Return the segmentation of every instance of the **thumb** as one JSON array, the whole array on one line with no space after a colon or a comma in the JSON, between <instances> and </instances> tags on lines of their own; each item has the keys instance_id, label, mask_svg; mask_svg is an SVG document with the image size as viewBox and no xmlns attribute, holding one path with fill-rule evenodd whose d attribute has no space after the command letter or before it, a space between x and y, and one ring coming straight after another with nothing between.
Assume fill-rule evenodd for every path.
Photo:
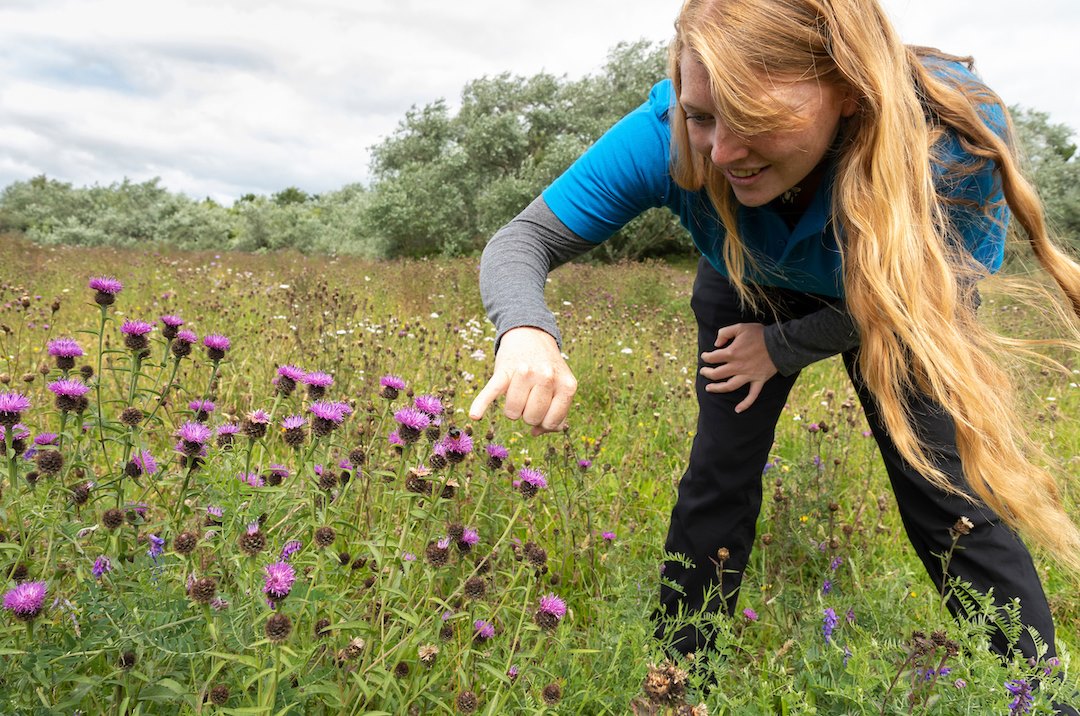
<instances>
[{"instance_id":1,"label":"thumb","mask_svg":"<svg viewBox=\"0 0 1080 716\"><path fill-rule=\"evenodd\" d=\"M502 371L496 371L483 388L477 395L471 405L468 414L472 420L479 420L484 414L493 401L501 395L505 394L510 382L510 378L508 374Z\"/></svg>"},{"instance_id":2,"label":"thumb","mask_svg":"<svg viewBox=\"0 0 1080 716\"><path fill-rule=\"evenodd\" d=\"M734 324L723 327L718 331L716 340L714 344L717 348L722 347L735 338L740 333L740 324Z\"/></svg>"}]
</instances>

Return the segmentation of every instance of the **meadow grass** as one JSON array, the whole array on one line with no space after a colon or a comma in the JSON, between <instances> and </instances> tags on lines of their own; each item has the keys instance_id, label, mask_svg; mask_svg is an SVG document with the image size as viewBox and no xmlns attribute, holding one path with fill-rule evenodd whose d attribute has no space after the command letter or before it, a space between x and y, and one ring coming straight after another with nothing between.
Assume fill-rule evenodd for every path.
<instances>
[{"instance_id":1,"label":"meadow grass","mask_svg":"<svg viewBox=\"0 0 1080 716\"><path fill-rule=\"evenodd\" d=\"M7 236L0 246L0 394L23 396L30 406L5 418L5 458L0 465L0 568L11 603L0 620L0 696L6 713L448 714L453 713L967 714L1018 713L1029 706L1021 687L1042 680L1028 713L1049 713L1050 696L1073 686L1080 608L1075 579L1044 559L1037 560L1058 626L1059 663L1001 662L984 648L993 623L1016 635L1016 616L953 584L978 616L970 623L953 622L906 541L877 451L840 362L830 359L805 370L780 420L774 452L763 479L765 501L737 615L706 620L719 634L717 651L673 662L651 633L667 519L694 432L695 329L688 304L693 264L569 265L554 272L548 290L580 388L566 433L536 438L495 411L473 425L463 413L490 373L494 332L479 303L476 260L377 263L289 254L261 255L40 248ZM1032 369L1019 377L1032 430L1046 444L1073 510L1079 450L1077 367L1062 356L1068 370ZM988 293L981 314L1007 332L1038 334L1038 312ZM176 315L198 340L186 356L158 318ZM111 305L97 304L90 280L107 275L123 284ZM62 369L49 342L71 337L83 352ZM202 342L213 334L229 339L216 360Z\"/></svg>"}]
</instances>

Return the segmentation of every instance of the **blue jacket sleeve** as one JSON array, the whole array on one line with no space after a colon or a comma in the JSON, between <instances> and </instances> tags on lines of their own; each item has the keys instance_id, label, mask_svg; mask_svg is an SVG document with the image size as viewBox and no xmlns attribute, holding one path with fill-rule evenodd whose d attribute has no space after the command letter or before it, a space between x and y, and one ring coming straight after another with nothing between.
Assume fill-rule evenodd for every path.
<instances>
[{"instance_id":1,"label":"blue jacket sleeve","mask_svg":"<svg viewBox=\"0 0 1080 716\"><path fill-rule=\"evenodd\" d=\"M619 121L543 192L542 197L555 216L577 235L593 243L601 243L644 210L666 204L670 193L669 155L670 137L667 116L673 94L670 81L666 80L653 87L649 100Z\"/></svg>"}]
</instances>

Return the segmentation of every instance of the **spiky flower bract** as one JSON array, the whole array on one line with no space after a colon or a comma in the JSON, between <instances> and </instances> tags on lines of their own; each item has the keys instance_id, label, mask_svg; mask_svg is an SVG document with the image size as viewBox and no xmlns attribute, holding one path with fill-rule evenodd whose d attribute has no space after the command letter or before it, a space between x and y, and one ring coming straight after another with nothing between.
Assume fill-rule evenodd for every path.
<instances>
[{"instance_id":1,"label":"spiky flower bract","mask_svg":"<svg viewBox=\"0 0 1080 716\"><path fill-rule=\"evenodd\" d=\"M400 438L406 443L413 443L418 440L422 432L431 423L431 418L425 413L415 408L407 407L395 411L394 418L399 423L398 433Z\"/></svg>"},{"instance_id":2,"label":"spiky flower bract","mask_svg":"<svg viewBox=\"0 0 1080 716\"><path fill-rule=\"evenodd\" d=\"M203 343L207 350L207 357L213 362L219 362L224 358L231 345L228 338L220 334L209 334L204 336Z\"/></svg>"}]
</instances>

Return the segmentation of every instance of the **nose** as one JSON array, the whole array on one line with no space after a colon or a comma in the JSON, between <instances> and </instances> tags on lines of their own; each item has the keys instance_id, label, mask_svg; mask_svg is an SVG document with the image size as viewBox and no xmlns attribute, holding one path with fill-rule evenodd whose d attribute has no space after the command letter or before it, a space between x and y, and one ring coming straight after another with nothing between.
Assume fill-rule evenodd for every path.
<instances>
[{"instance_id":1,"label":"nose","mask_svg":"<svg viewBox=\"0 0 1080 716\"><path fill-rule=\"evenodd\" d=\"M745 140L734 133L722 122L716 120L709 155L712 164L719 166L726 165L744 158L748 155L749 151Z\"/></svg>"}]
</instances>

